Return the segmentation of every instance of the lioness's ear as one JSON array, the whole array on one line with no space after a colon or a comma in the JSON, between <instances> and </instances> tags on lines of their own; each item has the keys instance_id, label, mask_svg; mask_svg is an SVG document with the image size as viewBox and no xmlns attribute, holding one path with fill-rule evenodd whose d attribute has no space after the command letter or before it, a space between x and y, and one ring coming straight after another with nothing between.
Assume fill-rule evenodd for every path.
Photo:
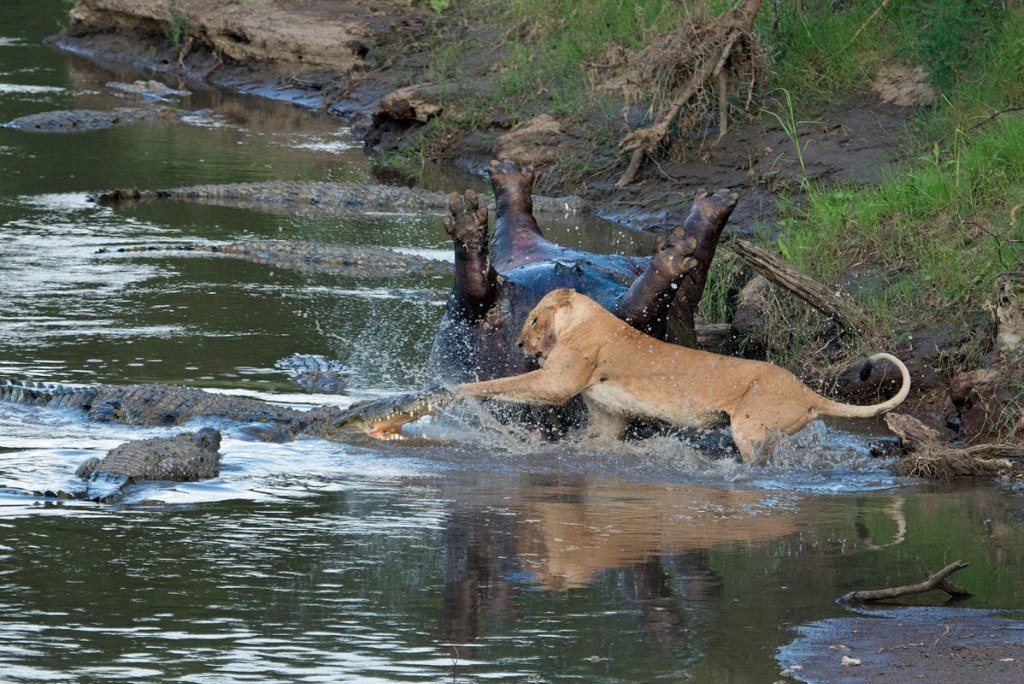
<instances>
[{"instance_id":1,"label":"lioness's ear","mask_svg":"<svg viewBox=\"0 0 1024 684\"><path fill-rule=\"evenodd\" d=\"M556 295L555 302L561 307L571 307L573 299L575 295L575 291L568 288L562 288L556 291Z\"/></svg>"}]
</instances>

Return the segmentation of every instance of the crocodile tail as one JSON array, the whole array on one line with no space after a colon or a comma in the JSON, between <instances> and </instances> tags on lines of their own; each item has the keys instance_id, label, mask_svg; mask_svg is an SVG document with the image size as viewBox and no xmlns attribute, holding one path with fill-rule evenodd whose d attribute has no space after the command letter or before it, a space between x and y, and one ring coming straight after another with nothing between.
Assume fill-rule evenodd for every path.
<instances>
[{"instance_id":1,"label":"crocodile tail","mask_svg":"<svg viewBox=\"0 0 1024 684\"><path fill-rule=\"evenodd\" d=\"M127 476L100 472L88 483L86 498L99 503L107 503L119 499L123 494L125 487L131 483L131 479Z\"/></svg>"}]
</instances>

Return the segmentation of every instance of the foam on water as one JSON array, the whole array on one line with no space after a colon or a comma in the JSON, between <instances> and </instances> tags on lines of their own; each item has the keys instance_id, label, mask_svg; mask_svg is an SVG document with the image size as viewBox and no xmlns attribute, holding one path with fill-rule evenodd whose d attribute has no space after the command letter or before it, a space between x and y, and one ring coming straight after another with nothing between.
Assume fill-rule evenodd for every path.
<instances>
[{"instance_id":1,"label":"foam on water","mask_svg":"<svg viewBox=\"0 0 1024 684\"><path fill-rule=\"evenodd\" d=\"M15 94L44 94L64 92L66 89L54 86L33 85L6 83L0 83L0 95Z\"/></svg>"},{"instance_id":2,"label":"foam on water","mask_svg":"<svg viewBox=\"0 0 1024 684\"><path fill-rule=\"evenodd\" d=\"M863 437L840 431L819 420L795 435L780 440L767 464L748 464L740 462L726 430L694 435L666 434L639 440L586 439L572 436L552 443L537 433L521 426L500 422L476 401L446 408L438 418L426 418L404 427L404 435L451 442L453 453L487 454L484 467L516 470L548 469L608 477L622 477L637 481L682 481L706 484L741 484L762 489L807 491L825 494L886 489L905 485L907 480L893 476L881 461L870 454L869 446Z\"/></svg>"}]
</instances>

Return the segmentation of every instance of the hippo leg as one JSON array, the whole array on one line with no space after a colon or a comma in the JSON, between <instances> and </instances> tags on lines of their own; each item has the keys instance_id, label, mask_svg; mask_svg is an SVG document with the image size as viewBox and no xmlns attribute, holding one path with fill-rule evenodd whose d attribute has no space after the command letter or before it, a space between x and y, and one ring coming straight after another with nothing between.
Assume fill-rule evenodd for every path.
<instances>
[{"instance_id":1,"label":"hippo leg","mask_svg":"<svg viewBox=\"0 0 1024 684\"><path fill-rule=\"evenodd\" d=\"M701 297L721 233L737 203L738 195L727 190L720 190L713 194L701 191L696 196L690 213L683 226L675 228L665 237L659 237L654 254L645 270L619 299L611 312L636 327L658 336L664 336L666 321L670 312L682 324L682 329L675 332L676 341L691 347L695 344L694 321L695 311Z\"/></svg>"},{"instance_id":2,"label":"hippo leg","mask_svg":"<svg viewBox=\"0 0 1024 684\"><path fill-rule=\"evenodd\" d=\"M443 218L444 227L454 241L455 267L455 281L449 304L449 310L470 321L480 321L493 304L497 293L497 274L491 262L488 247L487 207L480 204L475 192L468 189L464 195L453 193L449 195L449 215Z\"/></svg>"},{"instance_id":3,"label":"hippo leg","mask_svg":"<svg viewBox=\"0 0 1024 684\"><path fill-rule=\"evenodd\" d=\"M532 191L535 180L534 168L530 166L520 167L509 161L491 160L488 171L495 199L496 215L494 235L491 253L497 267L503 271L536 261L544 260L552 256L551 251L562 249L544 238L533 215Z\"/></svg>"}]
</instances>

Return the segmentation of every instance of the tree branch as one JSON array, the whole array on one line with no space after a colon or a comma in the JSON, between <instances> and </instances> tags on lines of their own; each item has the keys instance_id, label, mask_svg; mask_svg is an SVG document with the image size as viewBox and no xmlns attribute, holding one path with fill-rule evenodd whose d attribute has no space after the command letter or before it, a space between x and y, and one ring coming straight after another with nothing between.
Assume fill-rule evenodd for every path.
<instances>
[{"instance_id":1,"label":"tree branch","mask_svg":"<svg viewBox=\"0 0 1024 684\"><path fill-rule=\"evenodd\" d=\"M732 243L732 247L751 268L771 281L796 295L821 312L836 319L845 328L853 332L859 332L867 328L866 317L854 303L840 298L829 289L793 268L787 263L745 240L737 239Z\"/></svg>"},{"instance_id":2,"label":"tree branch","mask_svg":"<svg viewBox=\"0 0 1024 684\"><path fill-rule=\"evenodd\" d=\"M923 581L916 584L873 590L864 590L850 592L837 599L837 603L844 604L870 602L895 598L923 593L937 588L946 591L950 596L963 597L970 596L970 593L960 586L946 579L954 573L969 566L967 562L955 561L936 573L930 575Z\"/></svg>"}]
</instances>

